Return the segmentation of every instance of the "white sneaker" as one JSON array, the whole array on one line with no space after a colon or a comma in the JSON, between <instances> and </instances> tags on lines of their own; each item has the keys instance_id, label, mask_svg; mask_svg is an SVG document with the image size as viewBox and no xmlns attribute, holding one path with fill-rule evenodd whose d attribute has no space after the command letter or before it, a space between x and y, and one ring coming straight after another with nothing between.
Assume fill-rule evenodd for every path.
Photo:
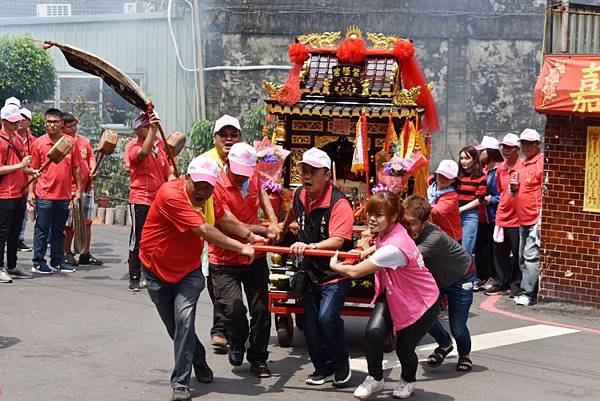
<instances>
[{"instance_id":1,"label":"white sneaker","mask_svg":"<svg viewBox=\"0 0 600 401\"><path fill-rule=\"evenodd\" d=\"M520 295L514 299L515 304L525 306L530 306L532 303L531 299L528 295L524 294L522 294Z\"/></svg>"},{"instance_id":2,"label":"white sneaker","mask_svg":"<svg viewBox=\"0 0 600 401\"><path fill-rule=\"evenodd\" d=\"M383 390L384 386L384 379L378 381L373 378L375 377L368 375L362 383L358 386L354 392L354 397L359 399L364 400L369 398L375 394Z\"/></svg>"},{"instance_id":3,"label":"white sneaker","mask_svg":"<svg viewBox=\"0 0 600 401\"><path fill-rule=\"evenodd\" d=\"M12 283L12 279L6 270L2 267L0 267L0 283Z\"/></svg>"},{"instance_id":4,"label":"white sneaker","mask_svg":"<svg viewBox=\"0 0 600 401\"><path fill-rule=\"evenodd\" d=\"M400 379L400 382L396 386L393 391L393 396L394 398L405 399L410 397L415 390L416 388L416 382L412 382L410 383L406 382L402 379Z\"/></svg>"}]
</instances>

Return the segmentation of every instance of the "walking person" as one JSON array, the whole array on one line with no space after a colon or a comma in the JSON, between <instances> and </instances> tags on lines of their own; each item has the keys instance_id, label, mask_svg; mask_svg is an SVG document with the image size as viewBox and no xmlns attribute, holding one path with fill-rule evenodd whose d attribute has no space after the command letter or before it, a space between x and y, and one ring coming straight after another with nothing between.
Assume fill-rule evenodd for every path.
<instances>
[{"instance_id":1,"label":"walking person","mask_svg":"<svg viewBox=\"0 0 600 401\"><path fill-rule=\"evenodd\" d=\"M205 279L201 269L201 257L204 239L252 260L254 256L254 249L226 236L204 221L203 207L205 202L212 194L217 176L217 166L214 161L203 157L197 157L190 162L186 175L162 185L158 190L147 216L139 248L139 255L147 282L148 292L173 342L175 364L171 375L172 401L186 401L192 399L189 390L192 367L198 382L209 383L213 381L213 373L206 361L205 349L199 340L195 331L196 309L199 296L205 284Z\"/></svg>"},{"instance_id":2,"label":"walking person","mask_svg":"<svg viewBox=\"0 0 600 401\"><path fill-rule=\"evenodd\" d=\"M31 156L25 154L25 150L22 142L17 135L17 127L23 118L20 113L19 107L13 104L8 104L0 110L1 123L0 136L0 283L12 283L12 277L23 278L31 278L32 274L17 265L17 253L19 236L25 211L25 201L23 197L26 187L27 173L32 171L28 168L31 162ZM6 249L6 269L4 264Z\"/></svg>"},{"instance_id":3,"label":"walking person","mask_svg":"<svg viewBox=\"0 0 600 401\"><path fill-rule=\"evenodd\" d=\"M435 225L428 222L431 208L425 199L419 196L410 196L403 201L405 217L409 224L419 250L423 256L425 264L433 276L440 291L440 297L446 296L448 301L448 317L451 336L437 318L429 333L436 341L438 346L428 358L427 363L434 368L441 365L446 357L453 349L452 336L456 342L459 357L456 367L456 371L467 372L472 370L471 349L471 338L467 323L473 299L473 289L476 278L475 273L475 263L469 253L457 242L448 236Z\"/></svg>"},{"instance_id":4,"label":"walking person","mask_svg":"<svg viewBox=\"0 0 600 401\"><path fill-rule=\"evenodd\" d=\"M299 224L298 241L291 245L292 251L299 256L300 269L306 273L307 279L303 286L304 323L304 333L310 358L315 371L307 377L306 383L310 385L321 385L330 382L340 387L347 383L351 377L348 348L346 344L344 322L340 315L345 299L350 289L350 280L344 278L330 268L328 258L303 256L304 250L309 249L348 250L352 249L352 235L353 217L350 203L342 192L331 182L331 160L326 152L314 147L305 151L298 165L302 185L295 190L293 197L293 206L289 211L283 225L284 233L294 220Z\"/></svg>"},{"instance_id":5,"label":"walking person","mask_svg":"<svg viewBox=\"0 0 600 401\"><path fill-rule=\"evenodd\" d=\"M141 264L139 256L139 245L145 221L153 201L159 188L168 180L172 173L165 151L160 145L156 135L158 130L157 125L159 121L154 112L139 114L132 125L138 140L130 145L126 156L131 174L129 183L130 189L129 202L132 224L130 233L128 262L129 268L129 291L134 292L140 291L141 273Z\"/></svg>"},{"instance_id":6,"label":"walking person","mask_svg":"<svg viewBox=\"0 0 600 401\"><path fill-rule=\"evenodd\" d=\"M508 132L500 143L502 154L505 160L499 164L496 170L498 191L500 192L500 199L496 213L493 243L494 268L496 273L496 282L492 287L485 290L486 295L506 294L507 290L512 289L517 294L520 287L521 277L519 266L519 221L516 211L514 188L523 162L519 156L519 136ZM511 189L511 181L514 182Z\"/></svg>"},{"instance_id":7,"label":"walking person","mask_svg":"<svg viewBox=\"0 0 600 401\"><path fill-rule=\"evenodd\" d=\"M45 258L48 238L50 235L51 251L50 266L58 271L71 273L77 270L64 262L64 231L69 212L69 204L71 200L78 201L81 196L82 186L80 172L78 152L78 147L75 142L67 155L58 163L50 163L45 171L34 181L29 186L28 202L31 207L35 207L37 215L34 231L34 248L32 272L40 274L52 274L53 270L46 263ZM45 125L47 133L37 139L32 147L32 157L31 168L38 169L48 161L48 153L57 141L63 137L63 115L60 110L52 108L45 112ZM71 190L72 178L76 184L75 192Z\"/></svg>"},{"instance_id":8,"label":"walking person","mask_svg":"<svg viewBox=\"0 0 600 401\"><path fill-rule=\"evenodd\" d=\"M369 398L384 388L383 370L382 366L385 340L390 330L396 332L396 352L401 365L401 378L393 391L393 397L402 399L409 398L416 389L416 373L418 360L415 349L418 344L435 322L439 309L437 301L439 293L435 280L425 265L421 254L407 230L408 225L404 218L404 210L397 195L385 190L374 193L366 206L367 220L370 232L377 236L375 246L364 252L362 256L371 256L356 265L346 265L338 263L336 254L330 261L330 269L347 277L355 278L375 273L375 285L374 308L365 329L364 342L368 367L368 376L354 392L355 397L361 399Z\"/></svg>"}]
</instances>

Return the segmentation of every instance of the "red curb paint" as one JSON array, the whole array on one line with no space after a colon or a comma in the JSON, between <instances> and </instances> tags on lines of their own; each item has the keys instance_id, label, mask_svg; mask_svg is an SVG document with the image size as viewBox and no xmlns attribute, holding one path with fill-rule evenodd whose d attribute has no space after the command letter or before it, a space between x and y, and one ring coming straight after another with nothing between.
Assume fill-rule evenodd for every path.
<instances>
[{"instance_id":1,"label":"red curb paint","mask_svg":"<svg viewBox=\"0 0 600 401\"><path fill-rule=\"evenodd\" d=\"M501 295L493 295L488 298L483 302L480 305L481 308L489 312L500 314L505 316L527 321L535 322L535 323L551 325L568 328L574 329L589 333L596 334L600 334L600 330L596 329L578 326L557 322L530 317L507 311L499 309L495 306L496 302L501 298Z\"/></svg>"}]
</instances>

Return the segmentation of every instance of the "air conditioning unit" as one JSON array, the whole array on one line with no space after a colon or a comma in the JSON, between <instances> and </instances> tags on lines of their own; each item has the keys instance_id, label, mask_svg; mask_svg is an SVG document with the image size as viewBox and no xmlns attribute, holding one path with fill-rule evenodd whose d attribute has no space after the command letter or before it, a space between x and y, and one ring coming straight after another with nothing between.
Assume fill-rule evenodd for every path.
<instances>
[{"instance_id":1,"label":"air conditioning unit","mask_svg":"<svg viewBox=\"0 0 600 401\"><path fill-rule=\"evenodd\" d=\"M127 2L123 4L123 13L126 14L133 14L137 13L137 2Z\"/></svg>"},{"instance_id":2,"label":"air conditioning unit","mask_svg":"<svg viewBox=\"0 0 600 401\"><path fill-rule=\"evenodd\" d=\"M37 17L54 17L67 16L71 16L71 4L37 4Z\"/></svg>"}]
</instances>

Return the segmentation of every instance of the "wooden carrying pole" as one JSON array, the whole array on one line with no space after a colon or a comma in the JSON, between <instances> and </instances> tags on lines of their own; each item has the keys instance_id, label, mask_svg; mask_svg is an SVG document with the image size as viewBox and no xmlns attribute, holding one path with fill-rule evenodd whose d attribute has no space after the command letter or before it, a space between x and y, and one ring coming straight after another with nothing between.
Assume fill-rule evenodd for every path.
<instances>
[{"instance_id":1,"label":"wooden carrying pole","mask_svg":"<svg viewBox=\"0 0 600 401\"><path fill-rule=\"evenodd\" d=\"M291 254L295 253L288 247L278 246L274 246L261 244L251 244L255 251ZM304 250L303 255L321 257L333 257L337 251L329 250L321 250L308 248ZM339 252L337 256L341 259L351 259L356 260L360 258L360 254L353 252Z\"/></svg>"}]
</instances>

